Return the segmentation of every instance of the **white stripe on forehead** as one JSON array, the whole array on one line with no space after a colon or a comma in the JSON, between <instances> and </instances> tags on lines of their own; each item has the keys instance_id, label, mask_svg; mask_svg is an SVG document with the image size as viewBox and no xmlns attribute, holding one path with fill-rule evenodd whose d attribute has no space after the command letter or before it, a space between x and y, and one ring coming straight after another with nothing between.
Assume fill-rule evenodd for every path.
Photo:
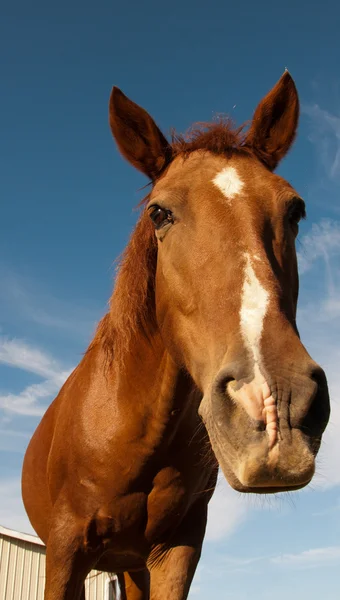
<instances>
[{"instance_id":1,"label":"white stripe on forehead","mask_svg":"<svg viewBox=\"0 0 340 600\"><path fill-rule=\"evenodd\" d=\"M219 189L227 199L229 202L239 194L243 188L244 184L237 171L233 166L228 166L224 168L214 177L213 182Z\"/></svg>"},{"instance_id":2,"label":"white stripe on forehead","mask_svg":"<svg viewBox=\"0 0 340 600\"><path fill-rule=\"evenodd\" d=\"M269 293L263 287L257 278L253 268L249 254L245 254L246 262L244 274L244 279L241 302L240 317L241 332L248 349L252 353L256 365L260 364L260 342L262 334L264 318L266 314L269 301Z\"/></svg>"}]
</instances>

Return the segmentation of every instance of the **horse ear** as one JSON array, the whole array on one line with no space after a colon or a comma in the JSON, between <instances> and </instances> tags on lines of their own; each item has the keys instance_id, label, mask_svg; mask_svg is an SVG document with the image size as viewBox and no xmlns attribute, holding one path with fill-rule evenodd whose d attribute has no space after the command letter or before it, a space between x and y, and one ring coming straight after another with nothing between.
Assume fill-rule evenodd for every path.
<instances>
[{"instance_id":1,"label":"horse ear","mask_svg":"<svg viewBox=\"0 0 340 600\"><path fill-rule=\"evenodd\" d=\"M270 170L274 170L279 162L286 154L290 148L294 140L296 134L299 116L299 100L297 91L293 80L290 74L286 71L271 91L265 96L256 109L251 125L246 138L246 145L251 147L258 156L267 166Z\"/></svg>"},{"instance_id":2,"label":"horse ear","mask_svg":"<svg viewBox=\"0 0 340 600\"><path fill-rule=\"evenodd\" d=\"M142 108L133 102L123 94L119 88L113 87L110 99L109 108L109 116L112 133L116 141L121 154L135 167L153 180L156 178L169 161L171 157L171 146L148 113Z\"/></svg>"}]
</instances>

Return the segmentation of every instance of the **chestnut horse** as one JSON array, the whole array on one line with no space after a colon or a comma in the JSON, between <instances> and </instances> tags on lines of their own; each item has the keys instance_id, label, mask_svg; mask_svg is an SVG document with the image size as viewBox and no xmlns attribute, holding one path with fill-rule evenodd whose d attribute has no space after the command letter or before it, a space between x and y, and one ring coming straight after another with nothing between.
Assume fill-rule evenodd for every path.
<instances>
[{"instance_id":1,"label":"chestnut horse","mask_svg":"<svg viewBox=\"0 0 340 600\"><path fill-rule=\"evenodd\" d=\"M305 216L305 203L296 191L273 171L289 149L295 137L299 111L298 93L291 77L286 71L271 92L261 101L248 128L234 129L226 119L195 128L186 137L174 136L170 144L147 112L114 87L110 101L110 121L113 135L124 158L150 178L152 185L139 221L124 254L108 312L99 325L89 349L43 417L26 451L21 488L30 522L47 547L45 600L83 600L85 577L92 568L119 573L123 598L130 600L185 600L199 559L207 521L207 507L215 486L218 464L232 488L245 493L271 493L302 488L312 480L321 437L329 419L329 399L325 374L309 355L300 340L296 324L298 280L295 244L299 220Z\"/></svg>"}]
</instances>

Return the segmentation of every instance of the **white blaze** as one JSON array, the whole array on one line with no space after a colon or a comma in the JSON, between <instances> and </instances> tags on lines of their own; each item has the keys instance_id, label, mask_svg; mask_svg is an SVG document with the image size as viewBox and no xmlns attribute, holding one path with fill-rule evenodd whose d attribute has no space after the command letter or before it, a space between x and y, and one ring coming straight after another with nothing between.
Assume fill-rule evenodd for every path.
<instances>
[{"instance_id":1,"label":"white blaze","mask_svg":"<svg viewBox=\"0 0 340 600\"><path fill-rule=\"evenodd\" d=\"M244 185L243 181L238 174L236 169L231 166L227 166L218 173L213 180L213 182L225 196L229 202L238 195L241 191Z\"/></svg>"},{"instance_id":2,"label":"white blaze","mask_svg":"<svg viewBox=\"0 0 340 600\"><path fill-rule=\"evenodd\" d=\"M240 314L240 320L242 336L249 350L253 355L255 363L258 367L260 362L260 342L262 334L264 318L266 314L269 301L269 293L263 287L257 277L252 266L249 254L246 254L245 276L243 285Z\"/></svg>"},{"instance_id":3,"label":"white blaze","mask_svg":"<svg viewBox=\"0 0 340 600\"><path fill-rule=\"evenodd\" d=\"M253 381L243 386L244 390L239 390L239 397L248 414L254 418L263 418L266 425L266 430L268 435L269 447L272 451L278 439L278 416L276 404L265 379L261 372L261 358L260 345L263 328L263 323L267 310L269 302L269 293L264 288L256 276L251 261L249 254L245 254L246 259L245 274L242 292L242 297L240 315L241 332L246 345L253 356L254 362L254 377ZM261 260L258 256L254 255L257 261Z\"/></svg>"}]
</instances>

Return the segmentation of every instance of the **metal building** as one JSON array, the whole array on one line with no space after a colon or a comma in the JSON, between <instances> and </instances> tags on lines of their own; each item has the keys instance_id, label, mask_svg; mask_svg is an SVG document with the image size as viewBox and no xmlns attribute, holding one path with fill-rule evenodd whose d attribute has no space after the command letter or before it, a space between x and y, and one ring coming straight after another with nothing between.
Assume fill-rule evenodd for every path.
<instances>
[{"instance_id":1,"label":"metal building","mask_svg":"<svg viewBox=\"0 0 340 600\"><path fill-rule=\"evenodd\" d=\"M45 583L45 546L41 540L35 536L17 532L0 526L0 600L43 600ZM93 570L86 579L86 600L119 600L120 597L117 576Z\"/></svg>"}]
</instances>

